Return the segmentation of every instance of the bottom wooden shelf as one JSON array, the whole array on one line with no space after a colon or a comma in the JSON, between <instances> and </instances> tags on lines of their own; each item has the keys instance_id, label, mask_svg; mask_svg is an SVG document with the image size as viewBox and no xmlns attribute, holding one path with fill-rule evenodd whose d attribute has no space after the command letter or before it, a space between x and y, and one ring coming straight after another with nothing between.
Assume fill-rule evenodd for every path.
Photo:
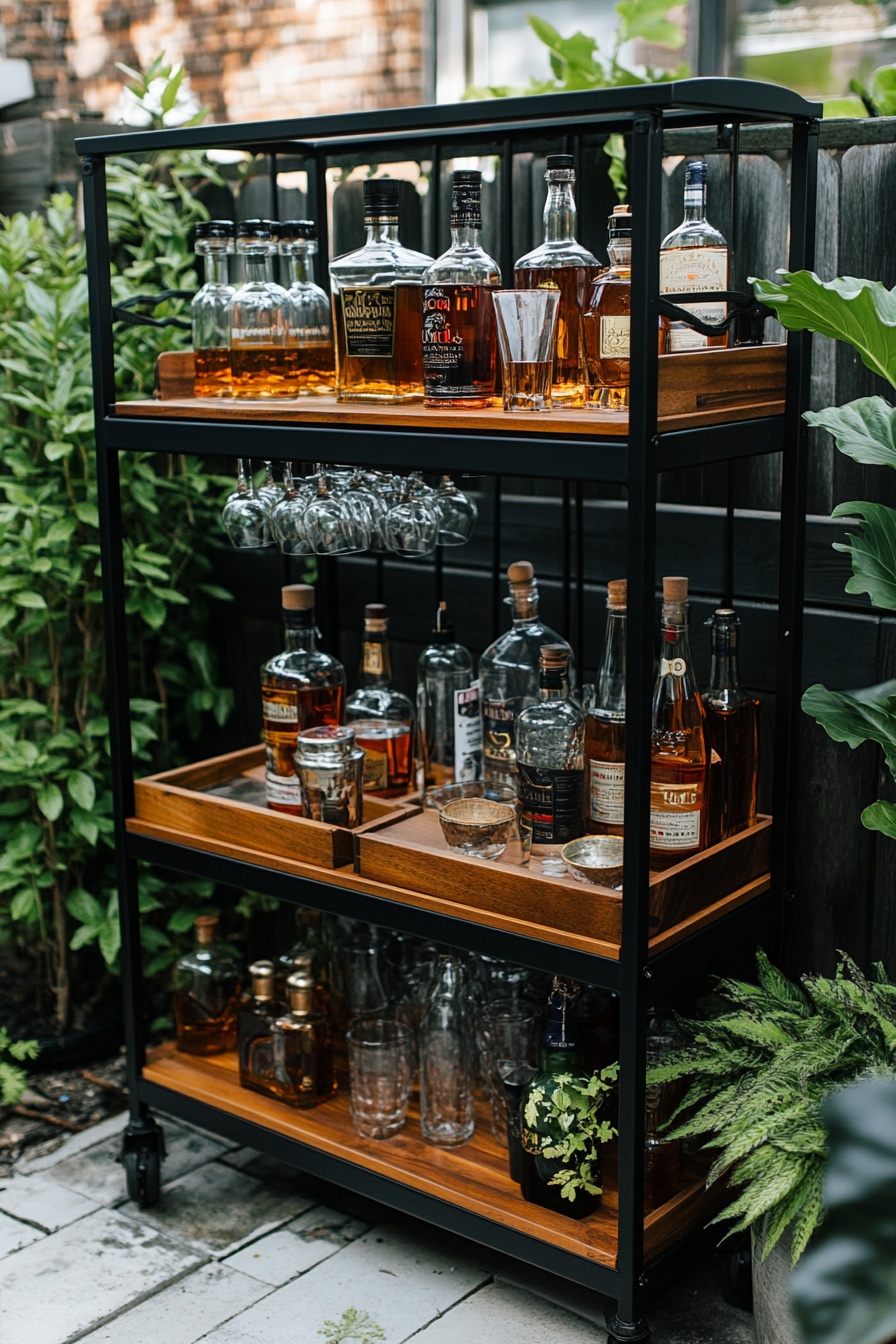
<instances>
[{"instance_id":1,"label":"bottom wooden shelf","mask_svg":"<svg viewBox=\"0 0 896 1344\"><path fill-rule=\"evenodd\" d=\"M413 1105L405 1128L391 1140L376 1141L360 1139L352 1125L347 1094L341 1093L323 1105L302 1112L244 1089L239 1084L236 1056L231 1054L202 1058L177 1052L171 1043L152 1050L142 1074L147 1080L250 1122L269 1128L329 1155L342 1159L611 1269L616 1269L618 1200L614 1172L606 1172L603 1202L598 1212L579 1222L524 1201L507 1171L507 1154L492 1137L485 1102L480 1106L475 1133L468 1143L456 1149L441 1149L425 1143L419 1131L419 1112ZM702 1183L705 1170L696 1166L688 1172L688 1184L671 1200L645 1217L645 1260L651 1259L711 1216L724 1196L717 1186L708 1192Z\"/></svg>"}]
</instances>

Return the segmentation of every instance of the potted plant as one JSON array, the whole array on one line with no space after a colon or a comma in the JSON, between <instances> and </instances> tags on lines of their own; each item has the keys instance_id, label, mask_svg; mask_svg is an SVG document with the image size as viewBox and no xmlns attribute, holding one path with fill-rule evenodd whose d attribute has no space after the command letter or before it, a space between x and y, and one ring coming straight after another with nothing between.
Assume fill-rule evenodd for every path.
<instances>
[{"instance_id":1,"label":"potted plant","mask_svg":"<svg viewBox=\"0 0 896 1344\"><path fill-rule=\"evenodd\" d=\"M541 1071L531 1080L522 1105L522 1142L524 1153L521 1188L525 1198L575 1218L581 1218L595 1211L601 1199L601 1149L617 1132L604 1111L604 1104L617 1079L619 1065L615 1063L590 1076Z\"/></svg>"}]
</instances>

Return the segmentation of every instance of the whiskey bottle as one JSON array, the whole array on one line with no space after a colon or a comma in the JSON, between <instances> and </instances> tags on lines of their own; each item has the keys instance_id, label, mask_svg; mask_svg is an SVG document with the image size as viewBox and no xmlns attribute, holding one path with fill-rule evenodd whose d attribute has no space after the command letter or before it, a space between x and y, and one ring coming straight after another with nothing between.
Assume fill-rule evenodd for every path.
<instances>
[{"instance_id":1,"label":"whiskey bottle","mask_svg":"<svg viewBox=\"0 0 896 1344\"><path fill-rule=\"evenodd\" d=\"M653 696L650 802L650 863L661 869L691 856L705 847L707 828L707 782L710 754L705 724L705 711L697 685L689 647L687 605L688 581L681 577L666 577L663 581L663 601L661 623L661 649L659 673Z\"/></svg>"},{"instance_id":2,"label":"whiskey bottle","mask_svg":"<svg viewBox=\"0 0 896 1344\"><path fill-rule=\"evenodd\" d=\"M240 1006L237 1016L237 1048L240 1082L243 1087L265 1094L272 1094L273 1060L272 1027L274 1022L287 1012L287 1004L275 996L275 968L272 961L258 961L249 966L252 987L251 994Z\"/></svg>"},{"instance_id":3,"label":"whiskey bottle","mask_svg":"<svg viewBox=\"0 0 896 1344\"><path fill-rule=\"evenodd\" d=\"M707 164L702 159L687 162L685 170L684 221L663 240L660 255L660 294L697 293L728 289L729 273L729 252L725 238L706 218L706 192ZM727 332L709 338L683 323L664 318L665 348L670 353L728 344ZM723 320L727 314L727 305L723 302L699 301L680 305L703 321L713 323Z\"/></svg>"},{"instance_id":4,"label":"whiskey bottle","mask_svg":"<svg viewBox=\"0 0 896 1344\"><path fill-rule=\"evenodd\" d=\"M481 247L481 171L460 170L453 173L450 248L427 269L423 276L423 357L425 405L442 408L475 409L489 406L495 391L496 332L492 291L501 285L501 273L496 263Z\"/></svg>"},{"instance_id":5,"label":"whiskey bottle","mask_svg":"<svg viewBox=\"0 0 896 1344\"><path fill-rule=\"evenodd\" d=\"M577 702L569 700L568 669L569 650L564 644L546 644L541 647L538 700L520 712L515 725L519 799L523 814L531 825L533 853L540 850L543 855L582 835L585 775L584 758L584 715Z\"/></svg>"},{"instance_id":6,"label":"whiskey bottle","mask_svg":"<svg viewBox=\"0 0 896 1344\"><path fill-rule=\"evenodd\" d=\"M424 788L479 779L482 759L482 740L478 684L473 682L472 658L468 650L455 640L454 628L446 616L447 605L444 601L439 604L431 642L421 653L418 663L417 713Z\"/></svg>"},{"instance_id":7,"label":"whiskey bottle","mask_svg":"<svg viewBox=\"0 0 896 1344\"><path fill-rule=\"evenodd\" d=\"M516 261L514 276L516 289L557 288L560 294L553 361L552 398L555 406L578 407L585 405L586 393L585 355L582 334L581 319L593 282L601 268L597 258L575 239L576 207L573 192L575 180L575 160L571 154L547 155L545 179L549 187L544 213L544 243Z\"/></svg>"},{"instance_id":8,"label":"whiskey bottle","mask_svg":"<svg viewBox=\"0 0 896 1344\"><path fill-rule=\"evenodd\" d=\"M266 752L266 803L272 809L298 815L302 814L301 797L293 761L299 731L322 724L337 727L343 720L346 678L342 663L318 648L319 631L315 623L313 586L304 584L285 585L281 590L285 643L284 650L264 664L261 671L263 730Z\"/></svg>"},{"instance_id":9,"label":"whiskey bottle","mask_svg":"<svg viewBox=\"0 0 896 1344\"><path fill-rule=\"evenodd\" d=\"M333 1064L333 1047L329 1024L324 1014L314 1007L314 982L312 976L296 971L288 977L286 982L290 1011L275 1022L272 1029L272 1051L273 1055L272 1092L279 1099L296 1108L312 1107L329 1099L337 1088Z\"/></svg>"},{"instance_id":10,"label":"whiskey bottle","mask_svg":"<svg viewBox=\"0 0 896 1344\"><path fill-rule=\"evenodd\" d=\"M391 687L391 662L388 637L388 615L386 605L369 603L365 608L365 615L359 688L347 699L345 713L346 723L354 729L356 744L364 750L364 791L383 796L395 796L410 790L413 771L413 706L408 697Z\"/></svg>"},{"instance_id":11,"label":"whiskey bottle","mask_svg":"<svg viewBox=\"0 0 896 1344\"><path fill-rule=\"evenodd\" d=\"M596 277L582 322L588 381L586 408L596 410L627 411L629 405L631 278L631 244L632 216L628 205L615 206L608 223L610 267Z\"/></svg>"},{"instance_id":12,"label":"whiskey bottle","mask_svg":"<svg viewBox=\"0 0 896 1344\"><path fill-rule=\"evenodd\" d=\"M235 290L228 280L228 256L234 252L234 225L230 220L210 220L197 224L195 249L204 261L204 283L192 301L191 309L195 371L194 376L194 392L197 397L213 396L222 397L231 395L230 302Z\"/></svg>"},{"instance_id":13,"label":"whiskey bottle","mask_svg":"<svg viewBox=\"0 0 896 1344\"><path fill-rule=\"evenodd\" d=\"M404 247L398 240L399 180L384 178L364 181L364 222L368 238L364 246L331 262L330 269L336 348L336 394L339 401L404 402L423 398L421 278L433 259Z\"/></svg>"},{"instance_id":14,"label":"whiskey bottle","mask_svg":"<svg viewBox=\"0 0 896 1344\"><path fill-rule=\"evenodd\" d=\"M295 353L289 346L289 319L290 301L285 289L272 280L272 259L277 247L277 225L269 220L253 219L237 224L237 251L244 257L246 281L234 294L230 303L232 375L232 392L235 397L252 398L274 398L295 397L297 390Z\"/></svg>"},{"instance_id":15,"label":"whiskey bottle","mask_svg":"<svg viewBox=\"0 0 896 1344\"><path fill-rule=\"evenodd\" d=\"M238 967L228 951L217 944L218 916L199 916L194 921L195 945L192 951L177 961L173 975L176 1048L186 1053L207 1056L233 1050L236 1044L236 1016L241 977Z\"/></svg>"},{"instance_id":16,"label":"whiskey bottle","mask_svg":"<svg viewBox=\"0 0 896 1344\"><path fill-rule=\"evenodd\" d=\"M574 668L572 651L563 639L538 618L538 592L533 567L527 560L511 563L507 570L513 619L511 628L496 639L480 657L479 670L483 741L483 777L488 785L516 790L515 720L522 710L537 700L539 684L539 656L542 645L560 643L569 653L570 688L574 689Z\"/></svg>"},{"instance_id":17,"label":"whiskey bottle","mask_svg":"<svg viewBox=\"0 0 896 1344\"><path fill-rule=\"evenodd\" d=\"M703 698L709 743L713 751L720 757L718 794L720 819L719 838L723 839L756 823L760 702L740 684L738 660L738 642L739 620L731 608L716 609L711 621L712 641L710 684Z\"/></svg>"},{"instance_id":18,"label":"whiskey bottle","mask_svg":"<svg viewBox=\"0 0 896 1344\"><path fill-rule=\"evenodd\" d=\"M591 834L623 835L624 814L625 732L626 615L627 584L624 579L608 582L607 623L603 654L595 685L594 697L586 715L584 749L586 776L586 830Z\"/></svg>"},{"instance_id":19,"label":"whiskey bottle","mask_svg":"<svg viewBox=\"0 0 896 1344\"><path fill-rule=\"evenodd\" d=\"M335 359L331 325L330 303L327 294L314 281L314 256L317 251L317 232L315 224L309 220L290 220L279 225L279 253L287 258L289 267L289 342L291 350L295 352L297 395L331 394L335 386Z\"/></svg>"}]
</instances>

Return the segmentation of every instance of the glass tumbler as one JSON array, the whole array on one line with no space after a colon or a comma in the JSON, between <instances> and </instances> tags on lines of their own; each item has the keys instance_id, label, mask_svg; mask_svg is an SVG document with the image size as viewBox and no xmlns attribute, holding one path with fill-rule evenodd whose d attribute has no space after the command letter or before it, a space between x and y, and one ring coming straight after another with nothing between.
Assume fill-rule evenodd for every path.
<instances>
[{"instance_id":1,"label":"glass tumbler","mask_svg":"<svg viewBox=\"0 0 896 1344\"><path fill-rule=\"evenodd\" d=\"M477 1025L477 1040L481 1073L492 1107L492 1132L502 1146L507 1146L507 1096L504 1086L500 1065L510 1059L518 1063L535 1063L538 1011L532 1004L522 999L504 998L485 1003L480 1012Z\"/></svg>"},{"instance_id":2,"label":"glass tumbler","mask_svg":"<svg viewBox=\"0 0 896 1344\"><path fill-rule=\"evenodd\" d=\"M357 1133L363 1138L386 1139L398 1132L405 1122L412 1081L412 1042L410 1030L400 1022L384 1017L356 1017L346 1036L349 1058L351 1116Z\"/></svg>"},{"instance_id":3,"label":"glass tumbler","mask_svg":"<svg viewBox=\"0 0 896 1344\"><path fill-rule=\"evenodd\" d=\"M508 290L493 294L498 342L503 377L503 410L507 412L524 411L546 412L552 409L551 387L552 381L554 338L559 300L559 290Z\"/></svg>"}]
</instances>

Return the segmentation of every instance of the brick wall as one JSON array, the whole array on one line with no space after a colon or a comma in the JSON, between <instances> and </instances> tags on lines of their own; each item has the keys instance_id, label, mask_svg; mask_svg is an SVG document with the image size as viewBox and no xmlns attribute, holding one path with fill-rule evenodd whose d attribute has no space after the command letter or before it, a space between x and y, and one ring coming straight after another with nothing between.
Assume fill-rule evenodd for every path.
<instances>
[{"instance_id":1,"label":"brick wall","mask_svg":"<svg viewBox=\"0 0 896 1344\"><path fill-rule=\"evenodd\" d=\"M67 57L71 36L69 9L69 0L46 0L45 4L33 0L0 0L0 19L5 33L6 53L9 57L28 60L35 88L35 99L15 109L16 116L26 111L32 114L69 107L83 102L83 93Z\"/></svg>"}]
</instances>

